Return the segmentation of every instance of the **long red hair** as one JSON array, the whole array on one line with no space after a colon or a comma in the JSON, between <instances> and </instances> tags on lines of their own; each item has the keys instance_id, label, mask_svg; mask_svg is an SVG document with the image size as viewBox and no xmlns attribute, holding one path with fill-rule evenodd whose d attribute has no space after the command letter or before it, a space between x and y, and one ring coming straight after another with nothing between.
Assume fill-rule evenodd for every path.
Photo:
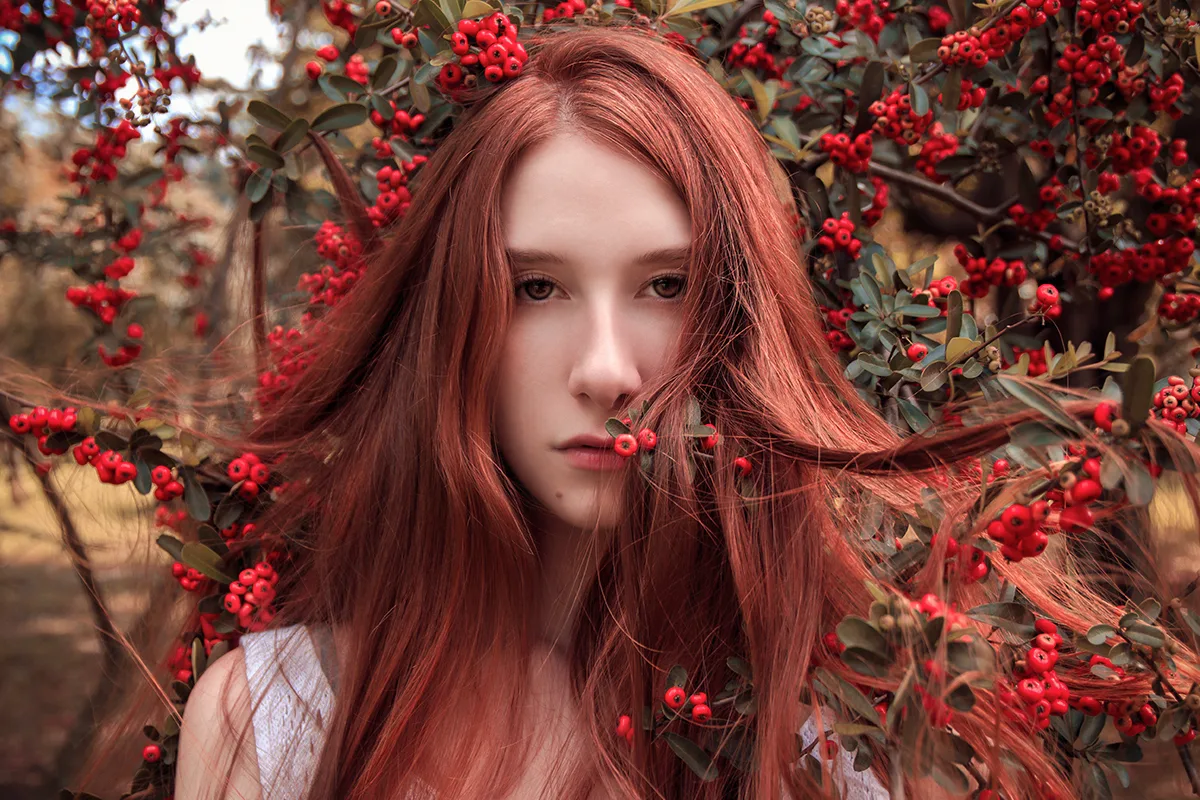
<instances>
[{"instance_id":1,"label":"long red hair","mask_svg":"<svg viewBox=\"0 0 1200 800\"><path fill-rule=\"evenodd\" d=\"M503 796L527 754L515 747L479 771L495 785L464 787L435 772L437 765L477 763L484 730L498 730L522 708L524 687L502 666L524 658L532 642L527 611L534 600L539 566L521 489L506 470L492 439L490 404L513 293L500 224L500 190L524 151L560 131L574 130L649 166L674 186L692 214L695 255L689 273L685 329L676 363L632 402L649 401L648 425L661 433L651 479L629 470L628 511L618 529L594 535L600 569L591 576L571 652L572 687L598 769L576 769L565 797L582 798L599 782L616 795L691 798L809 796L822 791L797 761L796 736L816 665L863 685L895 690L897 681L852 673L821 641L847 613L864 615L872 600L866 581L910 597L934 590L963 609L995 599L995 583L947 582L942 554L950 537L960 538L979 487L950 468L1004 446L1013 425L1034 417L1027 407L981 415L972 425L902 439L842 375L843 367L827 344L792 221L797 207L783 172L750 119L696 58L637 28L584 26L535 36L521 77L480 92L418 175L411 207L385 241L373 241L355 184L328 147L318 144L350 227L364 235L370 265L349 295L325 319L306 368L279 399L258 411L248 434L220 440L231 447L286 459L279 467L293 486L257 520L260 530L287 535L296 559L281 580L276 624L335 623L347 633L335 709L314 781L312 798L377 798L420 777L448 796ZM721 687L730 678L729 655L741 655L751 663L758 711L720 739L752 741L754 770L703 782L661 741L652 747L636 724L632 747L612 733L616 719L655 702L671 665L683 664L695 686ZM954 730L988 760L995 787L1008 797L1072 793L1035 736L1000 713L993 695L982 691L974 709L957 717ZM1070 554L1062 551L993 570L1054 619L1079 631L1120 617L1120 608L1099 595ZM865 543L897 513L927 500L930 486L947 510L929 564L903 581L874 568L883 558ZM686 438L689 395L720 432L713 469L689 470ZM1114 684L1078 676L1101 700L1145 694L1150 680L1135 675ZM754 459L757 502L745 503L728 464L743 453ZM1177 659L1187 682L1200 677L1193 652L1178 642ZM1087 420L1097 401L1081 394L1068 411ZM1031 480L1022 480L989 501L996 512ZM1002 768L1002 750L1025 771ZM887 785L887 756L875 768Z\"/></svg>"}]
</instances>

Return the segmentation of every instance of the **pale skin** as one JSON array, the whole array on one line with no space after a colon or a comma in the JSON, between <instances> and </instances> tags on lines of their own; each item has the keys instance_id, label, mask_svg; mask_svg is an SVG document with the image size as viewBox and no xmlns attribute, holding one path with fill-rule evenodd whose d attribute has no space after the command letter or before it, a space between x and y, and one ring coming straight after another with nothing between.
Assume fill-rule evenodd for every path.
<instances>
[{"instance_id":1,"label":"pale skin","mask_svg":"<svg viewBox=\"0 0 1200 800\"><path fill-rule=\"evenodd\" d=\"M538 737L527 771L511 798L535 797L562 772L551 767L557 755L583 752L569 734L578 727L572 716L565 650L583 587L590 576L589 537L617 522L623 503L610 473L582 469L569 463L559 447L573 436L604 433L604 421L617 414L642 384L663 370L674 352L681 326L686 263L680 255L642 261L647 252L672 249L682 252L691 244L691 225L685 205L674 189L652 170L629 157L574 132L563 132L527 152L508 181L502 204L505 245L512 251L538 251L552 257L535 263L513 259L514 314L501 363L494 424L498 447L515 475L538 503L531 515L541 566L541 601L531 609L533 629L538 632L529 679L528 721L515 729ZM261 790L252 729L239 750L229 731L241 731L251 712L242 651L237 648L213 664L197 682L187 704L181 734L175 797L179 800L211 800L207 785L234 763L232 784L224 797L260 800ZM226 701L222 702L225 681L231 683Z\"/></svg>"}]
</instances>

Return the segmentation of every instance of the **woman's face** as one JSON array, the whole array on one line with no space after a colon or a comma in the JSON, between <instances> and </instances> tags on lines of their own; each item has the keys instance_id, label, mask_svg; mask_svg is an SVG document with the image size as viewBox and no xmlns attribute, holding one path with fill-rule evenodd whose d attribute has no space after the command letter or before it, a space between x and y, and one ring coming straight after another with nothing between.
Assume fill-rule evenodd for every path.
<instances>
[{"instance_id":1,"label":"woman's face","mask_svg":"<svg viewBox=\"0 0 1200 800\"><path fill-rule=\"evenodd\" d=\"M575 528L612 527L623 514L617 470L631 466L613 452L604 422L621 411L637 388L664 369L674 355L681 323L691 225L685 204L668 183L642 164L573 132L561 134L524 153L505 188L503 202L504 236L513 270L514 314L500 362L495 427L500 452L520 483L553 518Z\"/></svg>"}]
</instances>

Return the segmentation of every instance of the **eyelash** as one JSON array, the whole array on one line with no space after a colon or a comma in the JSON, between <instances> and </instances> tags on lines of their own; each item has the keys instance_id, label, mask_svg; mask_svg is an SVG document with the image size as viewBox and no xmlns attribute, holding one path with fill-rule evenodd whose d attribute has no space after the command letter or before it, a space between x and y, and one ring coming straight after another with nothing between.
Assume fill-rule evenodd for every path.
<instances>
[{"instance_id":1,"label":"eyelash","mask_svg":"<svg viewBox=\"0 0 1200 800\"><path fill-rule=\"evenodd\" d=\"M662 281L677 280L682 284L675 296L656 298L664 302L669 302L678 299L686 289L687 277L685 273L667 273L650 279L648 285L652 286ZM558 289L558 283L548 276L539 274L533 274L525 277L516 284L514 291L519 294L524 288L532 284L547 283ZM550 298L536 299L526 296L517 299L531 303L541 303L545 302Z\"/></svg>"}]
</instances>

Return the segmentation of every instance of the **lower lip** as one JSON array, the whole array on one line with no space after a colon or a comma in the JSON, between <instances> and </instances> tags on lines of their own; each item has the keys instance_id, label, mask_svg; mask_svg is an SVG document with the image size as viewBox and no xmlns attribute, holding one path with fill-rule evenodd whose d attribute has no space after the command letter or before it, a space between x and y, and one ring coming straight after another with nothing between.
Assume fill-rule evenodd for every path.
<instances>
[{"instance_id":1,"label":"lower lip","mask_svg":"<svg viewBox=\"0 0 1200 800\"><path fill-rule=\"evenodd\" d=\"M569 465L582 469L596 471L610 471L622 468L627 463L627 458L610 449L578 447L564 449L563 452Z\"/></svg>"}]
</instances>

